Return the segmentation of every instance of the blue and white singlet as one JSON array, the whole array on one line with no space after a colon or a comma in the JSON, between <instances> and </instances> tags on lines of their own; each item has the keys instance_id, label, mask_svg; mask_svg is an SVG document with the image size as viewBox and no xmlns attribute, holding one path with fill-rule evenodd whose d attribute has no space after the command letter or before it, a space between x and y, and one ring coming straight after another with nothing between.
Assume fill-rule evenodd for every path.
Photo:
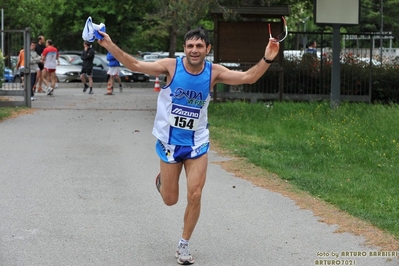
<instances>
[{"instance_id":1,"label":"blue and white singlet","mask_svg":"<svg viewBox=\"0 0 399 266\"><path fill-rule=\"evenodd\" d=\"M163 87L159 93L157 107L157 111L152 132L154 136L163 142L174 145L189 146L194 146L203 144L209 142L208 118L207 109L211 97L210 92L212 63L206 60L203 71L198 74L191 74L187 72L184 66L182 58L178 57L176 60L176 68L175 73L169 84Z\"/></svg>"}]
</instances>

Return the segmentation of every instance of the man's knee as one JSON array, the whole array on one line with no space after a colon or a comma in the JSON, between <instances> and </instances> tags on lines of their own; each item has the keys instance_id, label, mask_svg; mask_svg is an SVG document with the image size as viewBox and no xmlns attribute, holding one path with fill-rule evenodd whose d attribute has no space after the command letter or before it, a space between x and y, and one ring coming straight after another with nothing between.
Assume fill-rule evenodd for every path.
<instances>
[{"instance_id":1,"label":"man's knee","mask_svg":"<svg viewBox=\"0 0 399 266\"><path fill-rule=\"evenodd\" d=\"M173 195L167 194L169 195L162 195L162 198L165 204L165 205L170 206L171 206L175 205L178 201L178 195Z\"/></svg>"},{"instance_id":2,"label":"man's knee","mask_svg":"<svg viewBox=\"0 0 399 266\"><path fill-rule=\"evenodd\" d=\"M188 203L191 204L199 204L201 201L202 191L198 189L196 190L188 193Z\"/></svg>"}]
</instances>

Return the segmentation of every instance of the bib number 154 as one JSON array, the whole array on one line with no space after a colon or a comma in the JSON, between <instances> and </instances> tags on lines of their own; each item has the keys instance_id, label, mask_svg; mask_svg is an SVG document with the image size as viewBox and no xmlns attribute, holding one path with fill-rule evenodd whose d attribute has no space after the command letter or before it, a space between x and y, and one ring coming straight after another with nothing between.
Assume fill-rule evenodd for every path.
<instances>
[{"instance_id":1,"label":"bib number 154","mask_svg":"<svg viewBox=\"0 0 399 266\"><path fill-rule=\"evenodd\" d=\"M184 117L182 116L175 116L171 115L170 118L170 125L174 127L183 129L188 130L196 130L198 125L198 119Z\"/></svg>"}]
</instances>

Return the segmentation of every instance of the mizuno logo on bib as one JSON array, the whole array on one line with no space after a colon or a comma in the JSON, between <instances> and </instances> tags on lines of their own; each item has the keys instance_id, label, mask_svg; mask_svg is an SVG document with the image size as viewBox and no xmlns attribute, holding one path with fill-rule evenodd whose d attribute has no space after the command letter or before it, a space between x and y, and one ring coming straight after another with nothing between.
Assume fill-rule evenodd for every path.
<instances>
[{"instance_id":1,"label":"mizuno logo on bib","mask_svg":"<svg viewBox=\"0 0 399 266\"><path fill-rule=\"evenodd\" d=\"M171 113L169 117L169 124L173 127L187 130L191 130L193 131L197 129L198 128L199 120L201 109L174 104L172 106Z\"/></svg>"}]
</instances>

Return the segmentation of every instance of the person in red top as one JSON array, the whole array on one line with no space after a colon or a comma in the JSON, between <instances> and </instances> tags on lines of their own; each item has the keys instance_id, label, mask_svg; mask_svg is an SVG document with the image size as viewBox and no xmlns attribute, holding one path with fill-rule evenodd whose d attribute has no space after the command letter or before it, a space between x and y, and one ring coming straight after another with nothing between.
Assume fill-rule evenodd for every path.
<instances>
[{"instance_id":1,"label":"person in red top","mask_svg":"<svg viewBox=\"0 0 399 266\"><path fill-rule=\"evenodd\" d=\"M42 55L42 59L44 64L43 79L43 81L47 87L47 95L52 95L56 84L57 78L55 73L58 62L58 51L54 46L52 40L48 39L46 42L46 47L43 51ZM47 80L47 75L49 78L49 80Z\"/></svg>"}]
</instances>

